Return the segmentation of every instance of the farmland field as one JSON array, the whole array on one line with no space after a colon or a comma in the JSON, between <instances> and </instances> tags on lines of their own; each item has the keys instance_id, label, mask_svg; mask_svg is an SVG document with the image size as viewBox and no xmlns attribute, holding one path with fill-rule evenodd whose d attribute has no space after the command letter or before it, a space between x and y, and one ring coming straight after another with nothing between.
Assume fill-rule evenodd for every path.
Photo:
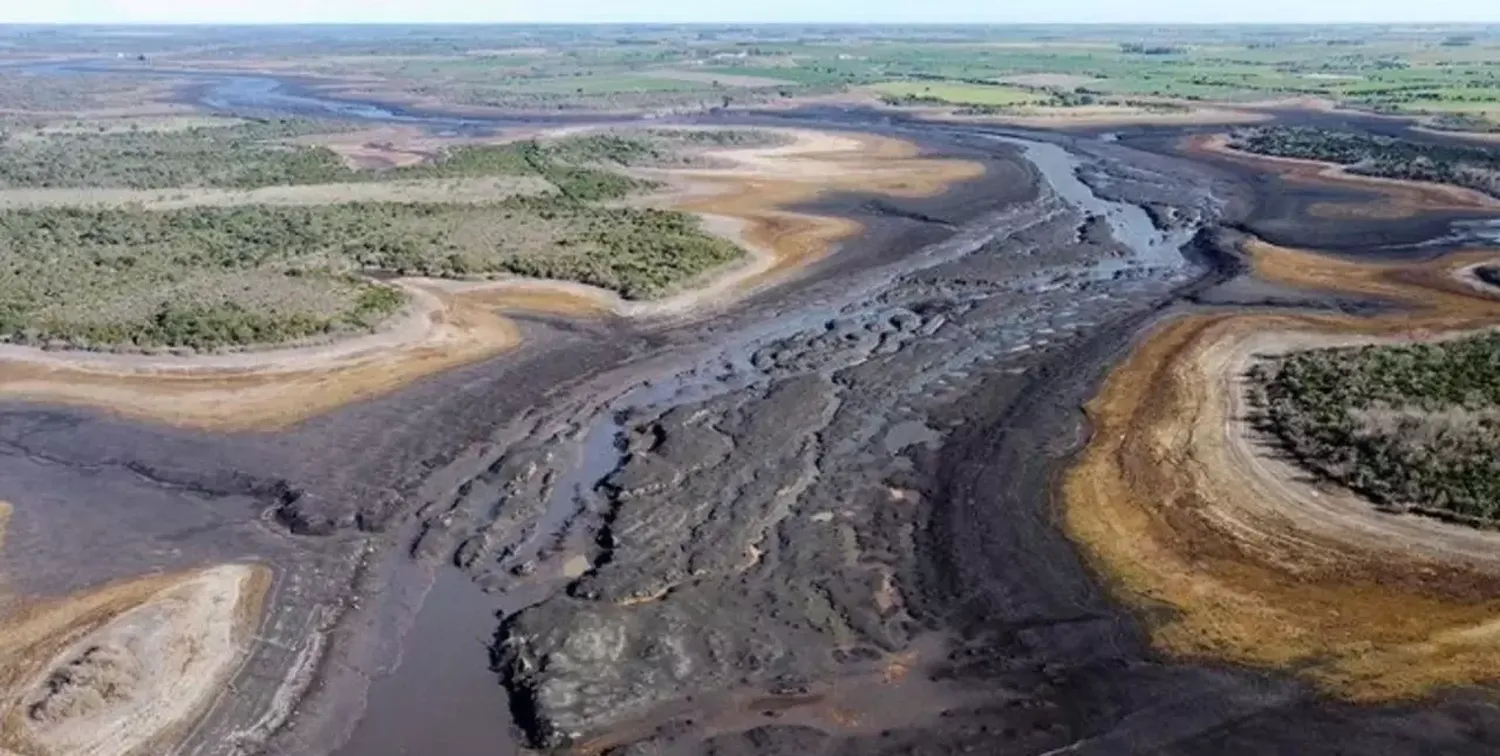
<instances>
[{"instance_id":1,"label":"farmland field","mask_svg":"<svg viewBox=\"0 0 1500 756\"><path fill-rule=\"evenodd\" d=\"M880 94L899 99L912 98L937 101L958 105L997 106L1001 107L1031 104L1048 99L1026 89L1001 85L987 85L956 82L894 81L874 84L870 89Z\"/></svg>"}]
</instances>

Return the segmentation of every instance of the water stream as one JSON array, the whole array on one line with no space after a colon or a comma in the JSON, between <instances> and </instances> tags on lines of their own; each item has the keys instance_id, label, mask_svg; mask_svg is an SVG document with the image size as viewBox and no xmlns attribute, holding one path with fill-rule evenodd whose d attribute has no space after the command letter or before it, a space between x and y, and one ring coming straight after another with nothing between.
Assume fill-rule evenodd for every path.
<instances>
[{"instance_id":1,"label":"water stream","mask_svg":"<svg viewBox=\"0 0 1500 756\"><path fill-rule=\"evenodd\" d=\"M495 674L483 663L497 623L491 601L464 574L445 566L438 569L434 583L421 603L421 609L401 645L401 658L395 671L373 683L368 692L366 708L350 740L334 753L338 756L509 756L518 752L509 728L508 699Z\"/></svg>"},{"instance_id":2,"label":"water stream","mask_svg":"<svg viewBox=\"0 0 1500 756\"><path fill-rule=\"evenodd\" d=\"M1011 137L996 136L991 138L1020 147L1029 161L1042 173L1055 192L1085 213L1102 217L1108 224L1114 238L1135 253L1131 258L1102 261L1098 267L1101 273L1110 275L1132 265L1174 267L1182 264L1181 248L1192 238L1192 230L1164 232L1157 228L1143 208L1134 204L1108 200L1099 196L1076 175L1081 162L1076 155L1055 144Z\"/></svg>"}]
</instances>

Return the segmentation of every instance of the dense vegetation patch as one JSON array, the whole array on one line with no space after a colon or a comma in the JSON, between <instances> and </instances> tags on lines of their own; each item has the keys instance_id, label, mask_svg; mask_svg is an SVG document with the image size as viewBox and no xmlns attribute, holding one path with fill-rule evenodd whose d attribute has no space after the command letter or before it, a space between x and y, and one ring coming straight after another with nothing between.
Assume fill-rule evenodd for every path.
<instances>
[{"instance_id":1,"label":"dense vegetation patch","mask_svg":"<svg viewBox=\"0 0 1500 756\"><path fill-rule=\"evenodd\" d=\"M374 272L451 277L480 277L504 273L581 281L639 298L661 294L683 280L739 257L740 249L701 230L694 217L677 212L600 206L575 201L562 194L478 204L351 203L319 206L198 207L161 211L126 208L51 208L0 211L0 338L17 343L95 348L119 346L212 348L287 341L366 330L403 305L399 292L365 280L360 274Z\"/></svg>"},{"instance_id":2,"label":"dense vegetation patch","mask_svg":"<svg viewBox=\"0 0 1500 756\"><path fill-rule=\"evenodd\" d=\"M343 180L351 172L332 150L291 145L277 140L328 130L328 126L306 121L289 120L238 124L233 126L201 126L180 131L91 132L87 131L42 134L11 130L0 143L0 187L78 188L87 187L171 188L176 187L250 188L283 184L319 183Z\"/></svg>"},{"instance_id":3,"label":"dense vegetation patch","mask_svg":"<svg viewBox=\"0 0 1500 756\"><path fill-rule=\"evenodd\" d=\"M701 161L700 152L705 149L733 147L740 148L776 146L790 141L785 135L770 131L754 129L618 129L567 137L543 143L547 158L554 162L569 165L614 165L630 167L665 167L691 165Z\"/></svg>"},{"instance_id":4,"label":"dense vegetation patch","mask_svg":"<svg viewBox=\"0 0 1500 756\"><path fill-rule=\"evenodd\" d=\"M1416 510L1475 522L1500 520L1500 341L1500 332L1431 344L1329 349L1292 353L1257 364L1249 374L1257 424L1272 435L1304 466L1391 508Z\"/></svg>"},{"instance_id":5,"label":"dense vegetation patch","mask_svg":"<svg viewBox=\"0 0 1500 756\"><path fill-rule=\"evenodd\" d=\"M559 191L581 201L620 198L640 187L639 181L589 164L603 162L632 164L637 154L663 150L652 140L616 137L607 147L588 137L552 142L525 141L496 145L466 145L453 147L429 163L386 170L353 169L329 148L292 143L290 138L328 131L331 126L302 119L243 123L230 126L199 126L178 131L75 131L38 133L13 130L0 133L0 188L58 188L117 187L149 189L205 187L234 189L363 181L500 176L540 176L553 184Z\"/></svg>"},{"instance_id":6,"label":"dense vegetation patch","mask_svg":"<svg viewBox=\"0 0 1500 756\"><path fill-rule=\"evenodd\" d=\"M1439 145L1361 133L1328 131L1316 128L1274 126L1238 130L1230 142L1235 148L1259 154L1333 162L1346 166L1351 172L1373 176L1445 183L1474 189L1500 198L1500 151L1480 145Z\"/></svg>"},{"instance_id":7,"label":"dense vegetation patch","mask_svg":"<svg viewBox=\"0 0 1500 756\"><path fill-rule=\"evenodd\" d=\"M380 171L350 169L329 150L295 145L285 139L319 128L302 120L191 127L173 131L60 129L11 137L0 153L0 180L23 185L229 186L508 175L542 177L550 191L478 204L370 202L304 206L206 206L154 211L138 207L46 207L0 211L0 340L23 344L93 348L220 348L301 340L371 330L405 303L400 291L368 280L369 273L479 278L507 274L577 281L609 289L629 298L653 297L742 254L736 246L703 232L689 214L609 205L647 185L611 167L678 164L695 158L697 147L775 143L781 136L748 130L691 131L670 129L591 133L552 140L452 147L427 164Z\"/></svg>"}]
</instances>

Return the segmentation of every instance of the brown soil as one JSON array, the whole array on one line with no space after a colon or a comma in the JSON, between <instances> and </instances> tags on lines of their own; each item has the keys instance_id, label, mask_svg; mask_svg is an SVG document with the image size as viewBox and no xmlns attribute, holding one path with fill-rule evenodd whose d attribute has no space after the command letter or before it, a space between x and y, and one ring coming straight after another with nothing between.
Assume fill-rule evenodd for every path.
<instances>
[{"instance_id":1,"label":"brown soil","mask_svg":"<svg viewBox=\"0 0 1500 756\"><path fill-rule=\"evenodd\" d=\"M1065 481L1062 494L1066 527L1121 596L1150 616L1153 639L1171 654L1298 670L1331 690L1356 699L1386 699L1417 695L1439 686L1500 680L1499 535L1411 516L1388 515L1340 490L1318 485L1270 453L1244 421L1242 375L1257 353L1379 340L1427 338L1500 324L1500 300L1456 279L1458 273L1494 253L1461 253L1423 264L1367 264L1253 243L1249 249L1257 277L1286 286L1392 300L1413 310L1370 318L1328 315L1197 314L1168 321L1147 335L1086 408L1096 432Z\"/></svg>"},{"instance_id":2,"label":"brown soil","mask_svg":"<svg viewBox=\"0 0 1500 756\"><path fill-rule=\"evenodd\" d=\"M1312 204L1308 210L1310 216L1332 219L1404 219L1428 212L1500 209L1500 201L1475 190L1443 184L1351 174L1343 165L1318 161L1253 154L1232 148L1226 134L1190 136L1184 144L1184 150L1190 154L1220 158L1262 170L1268 170L1293 183L1350 187L1377 192L1382 195L1380 199L1367 202L1340 203L1326 202Z\"/></svg>"},{"instance_id":3,"label":"brown soil","mask_svg":"<svg viewBox=\"0 0 1500 756\"><path fill-rule=\"evenodd\" d=\"M920 158L915 144L868 135L838 136L802 131L787 131L795 140L789 145L715 152L716 158L730 162L729 168L685 170L676 173L693 183L707 186L706 194L695 187L672 203L685 211L738 219L743 223L742 241L751 248L768 251L774 263L741 283L742 293L784 278L827 254L834 245L859 233L860 225L847 219L781 210L827 193L860 192L907 198L935 196L954 183L978 178L984 170L978 163Z\"/></svg>"},{"instance_id":4,"label":"brown soil","mask_svg":"<svg viewBox=\"0 0 1500 756\"><path fill-rule=\"evenodd\" d=\"M659 202L693 212L731 219L735 233L756 258L697 289L655 304L624 303L610 293L574 284L516 280L477 285L407 281L437 301L423 312L430 323L401 338L372 336L367 349L339 345L238 355L226 360L169 357L132 361L97 356L12 351L0 358L0 396L98 407L132 417L185 426L227 430L280 429L347 403L383 394L422 377L491 356L519 344L519 328L498 313L503 310L591 316L612 311L624 315L679 314L721 304L788 278L861 228L849 220L781 210L827 191L859 191L907 197L934 195L953 183L979 176L984 169L978 163L920 158L914 145L890 139L836 136L796 130L792 144L714 152L731 167L666 172L665 177L682 188Z\"/></svg>"}]
</instances>

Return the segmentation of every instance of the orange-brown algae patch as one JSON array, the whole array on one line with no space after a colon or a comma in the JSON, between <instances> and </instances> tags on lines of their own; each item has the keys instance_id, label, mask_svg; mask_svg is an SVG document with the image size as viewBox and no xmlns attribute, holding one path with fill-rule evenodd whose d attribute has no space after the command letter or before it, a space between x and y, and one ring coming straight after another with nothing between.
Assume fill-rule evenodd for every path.
<instances>
[{"instance_id":1,"label":"orange-brown algae patch","mask_svg":"<svg viewBox=\"0 0 1500 756\"><path fill-rule=\"evenodd\" d=\"M1145 335L1129 357L1111 373L1086 409L1095 432L1064 480L1059 496L1067 530L1120 597L1141 611L1158 646L1174 655L1297 670L1331 691L1357 700L1383 700L1419 695L1436 687L1500 681L1500 578L1499 535L1420 518L1382 513L1348 494L1322 489L1262 458L1247 439L1239 375L1262 350L1435 337L1500 324L1500 301L1455 281L1452 273L1490 252L1465 253L1415 265L1371 264L1252 244L1256 274L1279 283L1387 298L1412 309L1378 317L1235 314L1193 315L1168 321Z\"/></svg>"}]
</instances>

